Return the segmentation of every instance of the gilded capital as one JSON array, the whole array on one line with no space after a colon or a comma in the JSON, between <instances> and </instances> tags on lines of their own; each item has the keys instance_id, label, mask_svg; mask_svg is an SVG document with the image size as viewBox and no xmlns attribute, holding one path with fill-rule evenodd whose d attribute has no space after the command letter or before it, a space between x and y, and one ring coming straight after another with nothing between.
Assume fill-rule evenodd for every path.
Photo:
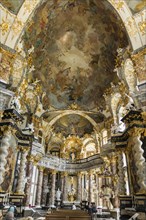
<instances>
[{"instance_id":1,"label":"gilded capital","mask_svg":"<svg viewBox=\"0 0 146 220\"><path fill-rule=\"evenodd\" d=\"M80 172L78 172L77 175L79 177L81 177L82 173Z\"/></svg>"},{"instance_id":2,"label":"gilded capital","mask_svg":"<svg viewBox=\"0 0 146 220\"><path fill-rule=\"evenodd\" d=\"M63 172L63 174L64 176L68 176L68 172Z\"/></svg>"},{"instance_id":3,"label":"gilded capital","mask_svg":"<svg viewBox=\"0 0 146 220\"><path fill-rule=\"evenodd\" d=\"M28 157L28 161L34 162L34 156L33 155L29 155Z\"/></svg>"},{"instance_id":4,"label":"gilded capital","mask_svg":"<svg viewBox=\"0 0 146 220\"><path fill-rule=\"evenodd\" d=\"M139 136L143 133L146 132L146 129L145 128L141 128L135 127L131 129L128 131L128 132L131 137L135 137Z\"/></svg>"},{"instance_id":5,"label":"gilded capital","mask_svg":"<svg viewBox=\"0 0 146 220\"><path fill-rule=\"evenodd\" d=\"M57 173L57 170L51 170L51 174L53 174L53 175Z\"/></svg>"},{"instance_id":6,"label":"gilded capital","mask_svg":"<svg viewBox=\"0 0 146 220\"><path fill-rule=\"evenodd\" d=\"M94 174L93 173L93 170L89 170L88 173L90 175Z\"/></svg>"},{"instance_id":7,"label":"gilded capital","mask_svg":"<svg viewBox=\"0 0 146 220\"><path fill-rule=\"evenodd\" d=\"M40 172L43 172L45 168L46 167L40 166L38 168Z\"/></svg>"}]
</instances>

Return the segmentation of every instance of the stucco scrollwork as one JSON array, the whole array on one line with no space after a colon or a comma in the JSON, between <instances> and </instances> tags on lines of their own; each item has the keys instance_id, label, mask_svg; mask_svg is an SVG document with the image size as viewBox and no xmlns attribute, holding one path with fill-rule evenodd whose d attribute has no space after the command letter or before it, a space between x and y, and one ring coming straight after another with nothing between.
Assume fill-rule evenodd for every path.
<instances>
[{"instance_id":1,"label":"stucco scrollwork","mask_svg":"<svg viewBox=\"0 0 146 220\"><path fill-rule=\"evenodd\" d=\"M124 68L124 72L126 81L128 85L130 92L134 93L135 91L136 93L136 86L137 84L136 79L136 75L133 63L131 59L129 58L128 58L125 63Z\"/></svg>"}]
</instances>

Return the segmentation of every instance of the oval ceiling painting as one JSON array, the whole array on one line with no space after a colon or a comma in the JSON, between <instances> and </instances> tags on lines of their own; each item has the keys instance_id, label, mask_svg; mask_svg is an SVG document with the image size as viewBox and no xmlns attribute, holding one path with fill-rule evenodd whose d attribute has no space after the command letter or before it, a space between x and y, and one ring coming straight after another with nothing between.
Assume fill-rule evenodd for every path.
<instances>
[{"instance_id":1,"label":"oval ceiling painting","mask_svg":"<svg viewBox=\"0 0 146 220\"><path fill-rule=\"evenodd\" d=\"M76 103L82 110L92 110L102 106L104 108L105 105L103 95L105 89L109 86L111 82L117 82L116 74L113 71L115 64L115 60L117 48L127 46L127 41L126 34L121 21L118 17L116 13L108 2L104 0L76 0L72 1L66 0L63 1L51 0L45 2L39 6L30 22L27 26L23 37L24 43L24 48L27 53L30 48L34 47L32 54L32 65L34 65L34 69L31 75L31 79L38 79L41 81L44 92L43 104L45 109L48 109L50 105L56 109L64 109L69 107L72 103Z\"/></svg>"}]
</instances>

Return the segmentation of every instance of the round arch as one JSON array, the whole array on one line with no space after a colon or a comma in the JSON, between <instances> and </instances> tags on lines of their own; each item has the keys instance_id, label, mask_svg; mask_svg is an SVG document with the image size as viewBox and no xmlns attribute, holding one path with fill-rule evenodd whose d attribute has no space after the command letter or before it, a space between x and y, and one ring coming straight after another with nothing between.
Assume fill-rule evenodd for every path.
<instances>
[{"instance_id":1,"label":"round arch","mask_svg":"<svg viewBox=\"0 0 146 220\"><path fill-rule=\"evenodd\" d=\"M27 25L28 21L33 15L38 6L41 4L42 0L25 0L19 11L10 28L5 38L4 44L13 49L16 49L17 46L20 38L26 25ZM143 46L141 39L141 34L137 26L135 19L136 19L132 14L126 2L123 0L115 1L117 0L107 0L111 5L117 12L123 22L124 25L127 31L133 50L135 50ZM18 30L18 26L19 28L19 30L18 31L14 33L14 30L16 30L16 26Z\"/></svg>"},{"instance_id":2,"label":"round arch","mask_svg":"<svg viewBox=\"0 0 146 220\"><path fill-rule=\"evenodd\" d=\"M85 113L78 110L68 110L65 112L61 113L54 118L48 123L50 128L51 127L58 121L56 120L58 120L64 116L68 115L73 114L79 115L87 119L93 126L98 133L99 131L97 125L97 124L90 116Z\"/></svg>"}]
</instances>

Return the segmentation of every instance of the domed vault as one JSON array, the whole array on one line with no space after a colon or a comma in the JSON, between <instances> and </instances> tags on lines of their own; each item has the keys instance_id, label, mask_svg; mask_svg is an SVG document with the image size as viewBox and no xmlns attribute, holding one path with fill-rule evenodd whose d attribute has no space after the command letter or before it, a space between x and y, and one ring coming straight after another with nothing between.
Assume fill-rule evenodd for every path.
<instances>
[{"instance_id":1,"label":"domed vault","mask_svg":"<svg viewBox=\"0 0 146 220\"><path fill-rule=\"evenodd\" d=\"M38 7L34 16L28 24L23 36L25 53L29 56L28 52L32 47L31 58L31 63L34 67L33 70L29 76L31 80L39 79L43 89L42 101L44 109L48 110L51 106L55 109L66 109L75 103L82 110L90 110L105 109L105 102L103 96L105 89L109 86L111 82L117 83L118 80L116 75L113 71L115 64L116 49L127 45L126 35L121 21L109 3L105 0L99 1L94 0L86 1L80 0L70 1L66 0L64 1L46 1Z\"/></svg>"}]
</instances>

